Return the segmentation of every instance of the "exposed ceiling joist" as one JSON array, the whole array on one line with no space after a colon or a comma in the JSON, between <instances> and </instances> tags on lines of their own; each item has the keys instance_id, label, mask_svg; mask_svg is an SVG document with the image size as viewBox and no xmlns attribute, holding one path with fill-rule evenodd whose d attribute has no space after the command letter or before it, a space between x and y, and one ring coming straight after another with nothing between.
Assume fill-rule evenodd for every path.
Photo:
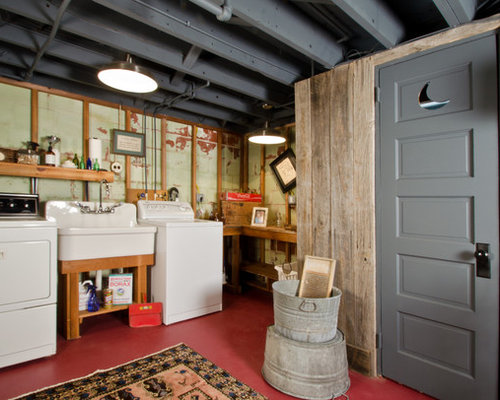
<instances>
[{"instance_id":1,"label":"exposed ceiling joist","mask_svg":"<svg viewBox=\"0 0 500 400\"><path fill-rule=\"evenodd\" d=\"M500 18L500 0L421 0L404 2L400 0L45 0L0 0L0 76L25 81L151 112L156 109L161 113L195 123L243 133L255 130L266 120L273 126L290 124L294 118L294 82L322 72L341 62L366 55L446 28L495 14ZM148 94L136 94L118 91L104 85L96 79L97 71L104 66L126 59L130 55L137 65L149 71L158 83L158 90ZM32 79L27 72L33 64L34 68ZM57 13L63 14L58 25Z\"/></svg>"},{"instance_id":2,"label":"exposed ceiling joist","mask_svg":"<svg viewBox=\"0 0 500 400\"><path fill-rule=\"evenodd\" d=\"M47 58L43 58L38 61L36 71L59 79L63 79L81 84L91 84L96 87L101 86L93 71L81 68L77 68L71 67L66 64L51 60ZM231 122L237 124L244 125L249 123L249 118L240 114L235 113L223 108L214 107L202 102L186 101L176 103L174 108L195 114L210 115L214 118ZM2 62L9 65L25 70L34 61L35 57L29 52L17 49L13 50L1 46L2 56ZM141 95L143 99L150 103L149 107L153 107L157 103L168 103L168 100L175 97L174 95L169 95L159 91Z\"/></svg>"},{"instance_id":3,"label":"exposed ceiling joist","mask_svg":"<svg viewBox=\"0 0 500 400\"><path fill-rule=\"evenodd\" d=\"M269 35L286 44L290 47L303 54L327 68L331 68L343 60L343 48L335 42L335 38L321 27L306 17L296 9L286 3L279 0L231 0L231 4L233 9L233 13L248 23L256 27Z\"/></svg>"},{"instance_id":4,"label":"exposed ceiling joist","mask_svg":"<svg viewBox=\"0 0 500 400\"><path fill-rule=\"evenodd\" d=\"M188 7L187 3L183 8L180 4L173 2L166 2L159 0L93 0L94 2L155 28L163 32L176 37L189 43L263 75L286 85L290 85L302 78L300 68L279 56L269 48L229 26L220 23L214 18L207 18L200 12L193 12L197 7Z\"/></svg>"},{"instance_id":5,"label":"exposed ceiling joist","mask_svg":"<svg viewBox=\"0 0 500 400\"><path fill-rule=\"evenodd\" d=\"M472 21L474 17L476 10L477 4L476 0L433 0L436 6L450 27L451 26L455 26Z\"/></svg>"},{"instance_id":6,"label":"exposed ceiling joist","mask_svg":"<svg viewBox=\"0 0 500 400\"><path fill-rule=\"evenodd\" d=\"M338 7L386 48L392 47L399 43L404 38L404 26L390 9L386 6L384 2L380 0L329 0L329 3L333 4ZM328 4L324 0L323 4Z\"/></svg>"},{"instance_id":7,"label":"exposed ceiling joist","mask_svg":"<svg viewBox=\"0 0 500 400\"><path fill-rule=\"evenodd\" d=\"M185 68L190 68L194 65L202 51L202 49L198 47L193 45L185 56L183 60L183 64L187 67ZM177 70L170 82L174 85L180 84L183 80L185 76L185 73L178 71Z\"/></svg>"},{"instance_id":8,"label":"exposed ceiling joist","mask_svg":"<svg viewBox=\"0 0 500 400\"><path fill-rule=\"evenodd\" d=\"M51 46L46 50L48 55L55 57L88 67L92 67L109 64L113 62L113 58L107 55L58 40L54 39ZM265 114L263 110L252 106L238 97L214 88L207 88L197 93L198 99L218 106L228 108L240 113L244 113L257 118L264 118ZM47 36L43 34L30 32L29 30L6 23L0 26L0 35L8 43L31 50L35 52L45 41ZM190 86L189 82L183 81L176 84L171 83L171 76L160 72L155 72L155 76L159 82L160 88L176 94L180 94L189 90ZM57 72L50 74L49 75L57 76ZM101 85L96 79L95 81L97 85ZM44 71L47 73L51 71Z\"/></svg>"},{"instance_id":9,"label":"exposed ceiling joist","mask_svg":"<svg viewBox=\"0 0 500 400\"><path fill-rule=\"evenodd\" d=\"M274 86L256 77L241 75L230 66L199 60L192 69L187 69L183 64L183 52L165 42L155 43L146 36L126 24L107 20L100 15L88 15L88 11L82 7L78 10L79 16L77 17L73 9L67 10L62 20L61 29L119 50L183 72L203 80L208 80L216 84L258 99L275 104L279 104L287 100L286 96L280 95L279 86ZM0 7L10 11L20 13L24 16L46 24L51 24L57 13L57 7L45 1L43 8L38 0L26 0L13 2L9 0L0 0Z\"/></svg>"},{"instance_id":10,"label":"exposed ceiling joist","mask_svg":"<svg viewBox=\"0 0 500 400\"><path fill-rule=\"evenodd\" d=\"M134 97L125 96L121 93L113 92L100 88L95 87L89 88L87 84L83 84L73 81L69 81L63 78L59 79L50 77L43 75L34 74L32 81L35 84L83 96L88 96L112 103L144 110L149 113L153 111L150 101L146 99ZM162 114L175 118L189 121L223 129L222 123L214 118L206 117L176 109L162 110ZM13 79L17 78L16 68L3 63L0 67L0 75ZM244 133L246 130L235 128L234 132Z\"/></svg>"}]
</instances>

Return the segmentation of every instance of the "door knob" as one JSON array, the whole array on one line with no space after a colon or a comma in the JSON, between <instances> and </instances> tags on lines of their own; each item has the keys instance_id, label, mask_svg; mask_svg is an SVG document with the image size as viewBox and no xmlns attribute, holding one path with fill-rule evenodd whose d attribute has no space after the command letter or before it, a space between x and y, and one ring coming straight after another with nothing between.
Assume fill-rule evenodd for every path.
<instances>
[{"instance_id":1,"label":"door knob","mask_svg":"<svg viewBox=\"0 0 500 400\"><path fill-rule=\"evenodd\" d=\"M491 270L489 254L489 244L485 243L476 243L476 250L474 253L476 260L476 276L491 279Z\"/></svg>"}]
</instances>

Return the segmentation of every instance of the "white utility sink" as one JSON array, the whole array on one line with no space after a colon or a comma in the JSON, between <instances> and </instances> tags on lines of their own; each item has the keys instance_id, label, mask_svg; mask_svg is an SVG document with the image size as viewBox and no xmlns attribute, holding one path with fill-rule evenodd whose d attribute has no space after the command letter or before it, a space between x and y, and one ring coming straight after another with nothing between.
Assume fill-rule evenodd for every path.
<instances>
[{"instance_id":1,"label":"white utility sink","mask_svg":"<svg viewBox=\"0 0 500 400\"><path fill-rule=\"evenodd\" d=\"M154 247L156 227L150 226L137 225L136 214L136 205L125 203L118 205L114 203L102 203L100 208L104 210L113 208L113 212L94 213L99 209L99 202L49 201L46 204L46 218L51 221L55 221L58 228L58 260L76 260L150 254L154 254ZM82 208L86 208L86 213L82 212Z\"/></svg>"}]
</instances>

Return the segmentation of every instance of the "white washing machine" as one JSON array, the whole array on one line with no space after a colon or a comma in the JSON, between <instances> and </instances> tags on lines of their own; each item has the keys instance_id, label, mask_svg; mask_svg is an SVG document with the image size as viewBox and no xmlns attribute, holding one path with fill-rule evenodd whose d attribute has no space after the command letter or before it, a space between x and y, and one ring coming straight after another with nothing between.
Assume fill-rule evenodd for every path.
<instances>
[{"instance_id":1,"label":"white washing machine","mask_svg":"<svg viewBox=\"0 0 500 400\"><path fill-rule=\"evenodd\" d=\"M57 229L56 224L38 217L38 197L34 195L0 194L0 269L1 273L0 284L0 368L29 360L56 354L57 254Z\"/></svg>"},{"instance_id":2,"label":"white washing machine","mask_svg":"<svg viewBox=\"0 0 500 400\"><path fill-rule=\"evenodd\" d=\"M166 325L222 310L223 264L223 226L221 222L195 219L193 210L189 203L166 201L152 201L140 200L138 204L138 223L152 225L157 227L157 231L155 247L155 264L151 270L151 288L152 302L163 302L163 323Z\"/></svg>"}]
</instances>

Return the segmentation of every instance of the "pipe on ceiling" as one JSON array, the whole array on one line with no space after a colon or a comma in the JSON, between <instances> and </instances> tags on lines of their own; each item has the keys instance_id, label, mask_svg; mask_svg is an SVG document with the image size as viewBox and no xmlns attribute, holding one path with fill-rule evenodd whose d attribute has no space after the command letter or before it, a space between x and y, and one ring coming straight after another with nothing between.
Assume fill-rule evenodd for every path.
<instances>
[{"instance_id":1,"label":"pipe on ceiling","mask_svg":"<svg viewBox=\"0 0 500 400\"><path fill-rule=\"evenodd\" d=\"M188 0L209 12L215 15L218 20L224 22L229 21L232 16L232 7L230 4L230 0L224 0L224 6L219 6L215 4L210 0Z\"/></svg>"},{"instance_id":2,"label":"pipe on ceiling","mask_svg":"<svg viewBox=\"0 0 500 400\"><path fill-rule=\"evenodd\" d=\"M51 42L54 38L57 32L63 15L71 0L64 0L59 8L58 13L54 22L49 36L46 41L42 47L38 52L29 70L25 73L24 78L25 80L29 80L32 76L36 66L48 47Z\"/></svg>"}]
</instances>

